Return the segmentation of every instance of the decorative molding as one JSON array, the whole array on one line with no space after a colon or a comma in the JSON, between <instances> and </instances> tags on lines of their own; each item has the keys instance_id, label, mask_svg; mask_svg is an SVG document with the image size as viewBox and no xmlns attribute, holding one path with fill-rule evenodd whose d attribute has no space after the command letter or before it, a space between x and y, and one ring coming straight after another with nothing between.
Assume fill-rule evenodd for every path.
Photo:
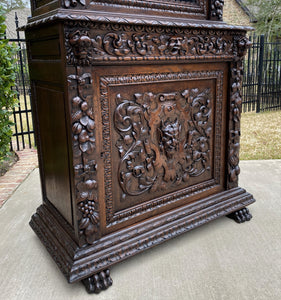
<instances>
[{"instance_id":1,"label":"decorative molding","mask_svg":"<svg viewBox=\"0 0 281 300\"><path fill-rule=\"evenodd\" d=\"M79 280L79 276L82 273L85 277L85 270L90 274L109 267L124 259L142 252L142 251L160 244L176 236L223 216L227 215L248 205L255 201L251 195L240 189L229 191L230 194L216 194L216 204L204 205L205 209L199 208L200 204L197 203L197 209L192 209L193 213L186 207L176 214L172 214L165 215L158 219L153 221L149 224L140 226L124 233L116 236L115 243L111 239L110 244L113 250L109 251L106 241L104 242L107 250L102 252L102 255L97 255L96 249L93 249L91 253L87 251L87 260L81 256L82 263L77 265L72 274L73 281ZM121 243L120 247L115 247Z\"/></svg>"},{"instance_id":2,"label":"decorative molding","mask_svg":"<svg viewBox=\"0 0 281 300\"><path fill-rule=\"evenodd\" d=\"M211 15L211 19L216 19L220 21L224 20L223 19L223 12L224 0L211 0L211 9L210 13Z\"/></svg>"},{"instance_id":3,"label":"decorative molding","mask_svg":"<svg viewBox=\"0 0 281 300\"><path fill-rule=\"evenodd\" d=\"M112 170L110 133L112 124L110 124L108 90L109 86L138 83L148 83L155 82L204 79L216 78L216 95L215 104L216 110L214 118L220 120L222 117L222 97L223 75L223 71L194 71L196 72L176 73L170 73L139 75L135 74L123 76L101 77L100 82L101 103L103 144L103 151L105 174L105 194L107 221L107 225L110 226L153 210L169 203L175 202L186 197L212 188L220 182L220 163L221 151L220 147L221 141L221 123L215 121L215 139L214 144L219 143L214 149L214 157L215 161L214 170L214 179L207 182L201 183L184 189L175 193L171 196L164 196L154 199L152 203L148 202L114 214L113 210L112 181ZM120 169L120 173L123 172L123 168L127 164L126 159L129 149L135 141L135 133L126 134L124 130L121 140L121 144L118 145L121 157ZM136 111L142 109L144 114L144 106L134 103ZM114 119L118 123L118 119L123 118L116 113ZM122 110L122 97L120 102L116 107ZM155 168L152 163L153 159L150 154L149 159L151 159L151 166ZM123 183L121 178L121 186L126 190ZM146 168L150 164L145 160ZM149 147L142 142L142 147ZM177 97L185 98L177 93ZM126 101L124 109L128 109ZM141 95L137 95L140 102ZM121 125L119 127L119 133L121 133ZM191 127L194 126L191 120ZM162 153L162 158L166 157ZM161 169L161 165L157 168ZM160 96L160 94L153 97ZM148 188L144 188L146 191Z\"/></svg>"},{"instance_id":4,"label":"decorative molding","mask_svg":"<svg viewBox=\"0 0 281 300\"><path fill-rule=\"evenodd\" d=\"M20 30L25 30L31 27L35 27L44 24L56 21L63 21L66 26L73 27L82 27L89 26L89 24L97 23L105 25L107 23L112 23L113 25L134 26L145 26L147 30L149 28L158 30L162 30L166 28L173 30L176 26L178 30L192 29L203 30L211 30L215 31L222 30L229 30L228 35L245 35L247 31L252 31L254 27L234 25L230 25L223 23L206 23L200 22L196 23L196 19L194 22L186 22L186 19L180 19L177 21L173 18L166 18L161 20L157 20L152 17L148 17L145 19L137 19L133 17L128 16L125 18L112 14L109 16L105 16L99 12L95 12L95 14L87 15L71 13L72 14L66 13L63 10L58 12L39 19L35 17L34 18L30 18L28 24L20 28Z\"/></svg>"},{"instance_id":5,"label":"decorative molding","mask_svg":"<svg viewBox=\"0 0 281 300\"><path fill-rule=\"evenodd\" d=\"M90 271L94 269L103 269L127 258L136 255L149 248L151 248L179 235L184 233L218 218L230 214L234 210L239 210L243 204L245 206L254 202L252 195L245 195L245 196L230 203L220 204L220 207L210 209L210 208L196 216L183 218L175 223L171 222L167 217L166 227L165 225L161 228L144 236L138 236L138 238L131 242L126 244L117 250L111 252L107 250L106 254L100 256L85 264L85 268L81 266L76 270L77 274L86 269Z\"/></svg>"},{"instance_id":6,"label":"decorative molding","mask_svg":"<svg viewBox=\"0 0 281 300\"><path fill-rule=\"evenodd\" d=\"M136 0L95 0L90 4L95 5L93 4L97 3L104 6L111 6L132 9L136 8L142 13L146 12L147 10L152 11L162 12L166 14L168 13L175 14L180 14L184 16L192 14L192 16L196 16L200 18L206 18L207 12L207 6L205 0L174 0L158 1Z\"/></svg>"},{"instance_id":7,"label":"decorative molding","mask_svg":"<svg viewBox=\"0 0 281 300\"><path fill-rule=\"evenodd\" d=\"M197 16L197 18L206 18L207 12L207 8L205 0L166 0L165 2L161 1L134 0L95 0L88 2L88 5L86 0L62 0L62 7L67 9L77 7L81 9L88 9L89 11L94 10L96 5L100 5L105 6L119 8L131 9L133 8L138 9L140 13L144 13L148 11L146 10L174 14L179 14L184 16L188 15Z\"/></svg>"},{"instance_id":8,"label":"decorative molding","mask_svg":"<svg viewBox=\"0 0 281 300\"><path fill-rule=\"evenodd\" d=\"M214 149L215 156L214 157L214 179L217 185L218 184L220 183L221 159L222 156L223 158L223 154L221 152L221 146L222 142L221 139L222 133L222 129L221 124L223 124L222 114L223 108L223 87L222 89L223 81L223 77L227 75L223 73L225 72L218 72L217 76L216 95L216 103L215 122L215 126Z\"/></svg>"},{"instance_id":9,"label":"decorative molding","mask_svg":"<svg viewBox=\"0 0 281 300\"><path fill-rule=\"evenodd\" d=\"M68 249L66 245L66 240L68 243L69 237L62 228L60 224L57 224L55 231L49 229L51 224L45 220L43 216L45 211L47 211L45 205L42 205L37 208L37 212L33 215L29 224L33 230L37 235L58 266L65 277L68 277L71 271L72 263L72 255L68 255L68 250L61 251L61 248ZM54 219L50 213L50 218L55 223L55 217ZM72 240L70 246L73 242ZM59 238L62 237L62 239Z\"/></svg>"},{"instance_id":10,"label":"decorative molding","mask_svg":"<svg viewBox=\"0 0 281 300\"><path fill-rule=\"evenodd\" d=\"M162 215L156 220L152 220L141 225L137 224L134 228L129 228L119 232L107 235L92 246L76 248L76 252L69 256L67 243L70 238L61 225L63 220L56 225L57 234L49 230L49 226L41 214L35 213L32 217L30 224L33 229L38 236L69 282L75 282L98 273L123 260L166 241L215 219L239 210L254 202L253 196L240 188L222 192L183 207L177 213ZM59 221L58 217L54 217L53 214L48 212L51 222ZM46 210L45 205L41 205L36 212ZM75 245L75 241L71 242Z\"/></svg>"},{"instance_id":11,"label":"decorative molding","mask_svg":"<svg viewBox=\"0 0 281 300\"><path fill-rule=\"evenodd\" d=\"M110 205L111 203L110 201L109 204L106 208L107 218L107 223L108 221L107 227L110 227L128 220L142 215L148 212L151 212L158 209L160 207L167 206L189 197L194 196L209 190L213 188L217 185L218 181L213 179L195 185L177 192L174 192L172 196L163 196L156 199L152 201L148 201L147 203L134 206L114 214Z\"/></svg>"},{"instance_id":12,"label":"decorative molding","mask_svg":"<svg viewBox=\"0 0 281 300\"><path fill-rule=\"evenodd\" d=\"M69 89L69 95L71 102L72 143L75 193L77 206L80 239L88 241L86 243L92 243L97 237L99 230L99 218L97 192L97 183L96 179L97 164L95 160L95 124L93 106L93 94L92 77L90 73L79 67L76 67L76 74L70 75L68 77Z\"/></svg>"}]
</instances>

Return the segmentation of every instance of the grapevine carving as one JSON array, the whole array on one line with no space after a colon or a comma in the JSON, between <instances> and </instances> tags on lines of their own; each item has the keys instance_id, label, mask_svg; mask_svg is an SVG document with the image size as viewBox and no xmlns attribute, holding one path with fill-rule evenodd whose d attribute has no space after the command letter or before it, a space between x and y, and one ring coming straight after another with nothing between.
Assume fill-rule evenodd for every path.
<instances>
[{"instance_id":1,"label":"grapevine carving","mask_svg":"<svg viewBox=\"0 0 281 300\"><path fill-rule=\"evenodd\" d=\"M198 176L210 169L209 163L210 139L212 131L211 114L211 96L210 89L199 90L195 88L178 92L156 94L149 92L141 94L134 94L134 100L124 99L119 93L117 97L117 107L114 114L114 124L120 135L117 145L121 157L118 173L120 185L124 193L123 198L127 195L139 195L147 191L152 192L168 188L173 185L188 181L190 176Z\"/></svg>"},{"instance_id":2,"label":"grapevine carving","mask_svg":"<svg viewBox=\"0 0 281 300\"><path fill-rule=\"evenodd\" d=\"M78 209L78 214L80 234L82 236L84 235L88 243L92 243L95 239L99 224L99 219L97 197L97 181L95 181L97 165L94 159L95 149L95 125L92 98L92 77L90 73L83 73L81 69L77 67L77 74L67 76L70 88L70 92L75 91L71 101L72 136L72 143L74 163L74 170L75 174L74 178L75 182L75 190Z\"/></svg>"},{"instance_id":3,"label":"grapevine carving","mask_svg":"<svg viewBox=\"0 0 281 300\"><path fill-rule=\"evenodd\" d=\"M228 172L229 179L228 180L228 188L232 188L238 186L238 176L240 172L239 163L240 136L240 122L242 107L242 84L243 68L242 57L246 54L247 50L251 45L251 42L245 37L237 37L235 40L234 47L237 57L235 61L231 65L231 80L230 78L231 85L230 104L229 127L229 131Z\"/></svg>"},{"instance_id":4,"label":"grapevine carving","mask_svg":"<svg viewBox=\"0 0 281 300\"><path fill-rule=\"evenodd\" d=\"M238 176L240 172L239 163L240 136L240 121L242 105L241 91L242 69L242 62L239 61L234 64L231 71L231 78L232 82L231 89L231 95L230 102L231 100L230 115L230 119L229 142L229 158L228 163L229 183L229 187L233 187L237 186L238 182Z\"/></svg>"}]
</instances>

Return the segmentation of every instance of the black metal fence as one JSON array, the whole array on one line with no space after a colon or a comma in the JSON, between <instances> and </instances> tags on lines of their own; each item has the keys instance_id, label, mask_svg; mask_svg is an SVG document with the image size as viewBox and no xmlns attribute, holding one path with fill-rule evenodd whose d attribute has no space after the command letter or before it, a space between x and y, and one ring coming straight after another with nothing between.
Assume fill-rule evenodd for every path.
<instances>
[{"instance_id":1,"label":"black metal fence","mask_svg":"<svg viewBox=\"0 0 281 300\"><path fill-rule=\"evenodd\" d=\"M256 112L281 109L281 41L271 42L263 35L259 36L253 35L249 37L253 44L249 50L245 60L244 68L243 89L243 112L255 111Z\"/></svg>"},{"instance_id":2,"label":"black metal fence","mask_svg":"<svg viewBox=\"0 0 281 300\"><path fill-rule=\"evenodd\" d=\"M252 35L249 39L253 42L253 46L249 50L245 60L244 68L243 89L243 112L255 111L258 112L268 110L272 110L281 109L281 42L269 42L263 35L259 36ZM17 69L16 84L15 88L18 93L19 104L13 111L12 121L15 123L13 130L14 134L11 143L11 150L20 150L26 148L32 148L35 144L33 125L33 121L31 112L30 91L30 86L26 48L25 39L20 37L20 34L17 30L17 38L8 40L17 44L18 48L17 57ZM15 15L15 20L16 28L19 27L17 15Z\"/></svg>"},{"instance_id":3,"label":"black metal fence","mask_svg":"<svg viewBox=\"0 0 281 300\"><path fill-rule=\"evenodd\" d=\"M31 148L35 146L35 142L33 126L33 122L31 110L30 93L30 86L28 66L26 46L25 39L20 36L20 32L17 31L17 39L9 39L9 43L14 43L17 45L18 49L16 56L16 64L17 68L16 79L16 84L14 88L17 92L18 102L18 106L13 109L12 122L14 123L13 128L13 135L11 143L11 150L20 150L26 148ZM17 14L15 14L15 19L16 29L19 29L19 24Z\"/></svg>"}]
</instances>

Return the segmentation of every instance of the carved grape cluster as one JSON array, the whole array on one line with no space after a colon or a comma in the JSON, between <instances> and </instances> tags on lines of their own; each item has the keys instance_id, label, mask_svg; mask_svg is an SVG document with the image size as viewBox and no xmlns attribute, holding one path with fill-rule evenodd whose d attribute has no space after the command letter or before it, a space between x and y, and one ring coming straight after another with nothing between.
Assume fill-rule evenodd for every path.
<instances>
[{"instance_id":1,"label":"carved grape cluster","mask_svg":"<svg viewBox=\"0 0 281 300\"><path fill-rule=\"evenodd\" d=\"M79 149L83 152L91 153L95 147L95 142L94 131L95 125L92 108L89 107L87 101L84 101L78 96L72 99L73 106L79 109L72 114L72 119L74 122L72 127L72 131L74 135L74 139L78 144ZM76 155L80 155L80 151L76 148Z\"/></svg>"},{"instance_id":2,"label":"carved grape cluster","mask_svg":"<svg viewBox=\"0 0 281 300\"><path fill-rule=\"evenodd\" d=\"M92 107L88 102L90 97L85 97L80 95L81 93L72 98L72 126L73 140L74 156L77 157L81 155L81 151L83 153L91 154L95 148L95 138L94 133L95 126L94 115ZM73 79L77 80L80 87L79 90L91 85L92 82L90 74L84 73L82 76L70 75L69 80Z\"/></svg>"},{"instance_id":3,"label":"carved grape cluster","mask_svg":"<svg viewBox=\"0 0 281 300\"><path fill-rule=\"evenodd\" d=\"M86 201L88 202L83 203L85 202L80 202L79 204L79 208L82 213L84 219L85 218L91 218L95 213L95 202L93 201Z\"/></svg>"},{"instance_id":4,"label":"carved grape cluster","mask_svg":"<svg viewBox=\"0 0 281 300\"><path fill-rule=\"evenodd\" d=\"M219 19L217 20L222 20L223 12L224 0L212 0L211 9L211 13L212 17L216 17Z\"/></svg>"},{"instance_id":5,"label":"carved grape cluster","mask_svg":"<svg viewBox=\"0 0 281 300\"><path fill-rule=\"evenodd\" d=\"M97 200L95 195L95 191L97 188L97 181L90 179L83 181L79 182L76 187L78 191L77 194L78 208L82 215L79 222L79 228L82 234L84 229L87 237L87 242L92 242L94 239L94 235L97 231L97 225L99 222L99 216L96 203Z\"/></svg>"}]
</instances>

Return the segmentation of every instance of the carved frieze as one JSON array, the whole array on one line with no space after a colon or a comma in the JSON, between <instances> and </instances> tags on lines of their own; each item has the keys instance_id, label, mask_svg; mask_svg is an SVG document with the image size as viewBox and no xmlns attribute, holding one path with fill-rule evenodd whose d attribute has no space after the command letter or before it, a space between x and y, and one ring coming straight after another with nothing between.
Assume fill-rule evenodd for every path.
<instances>
[{"instance_id":1,"label":"carved frieze","mask_svg":"<svg viewBox=\"0 0 281 300\"><path fill-rule=\"evenodd\" d=\"M95 240L99 225L98 201L97 196L97 187L96 174L97 164L95 160L95 124L92 99L93 88L92 87L92 76L79 67L76 67L77 73L68 76L69 88L69 93L71 101L72 144L73 154L74 179L76 203L78 208L78 220L81 240L91 243Z\"/></svg>"},{"instance_id":2,"label":"carved frieze","mask_svg":"<svg viewBox=\"0 0 281 300\"><path fill-rule=\"evenodd\" d=\"M127 26L107 24L97 25L99 24L92 24L88 28L72 30L66 33L67 63L71 65L88 65L98 63L99 61L158 60L178 60L193 59L232 58L234 53L233 44L233 38L224 32L217 31L182 29L174 32L171 28L154 28L142 26ZM103 32L106 28L106 33Z\"/></svg>"},{"instance_id":3,"label":"carved frieze","mask_svg":"<svg viewBox=\"0 0 281 300\"><path fill-rule=\"evenodd\" d=\"M130 100L124 99L121 94L117 95L117 106L114 115L114 124L120 135L117 145L121 159L119 165L118 178L123 191L123 198L127 195L139 195L147 191L167 190L170 186L178 185L182 182L187 182L190 176L198 176L210 168L209 159L211 133L213 128L210 116L212 112L211 104L214 100L210 93L210 89L199 89L195 88L176 92L155 94L151 92L140 94L134 94L134 99Z\"/></svg>"}]
</instances>

